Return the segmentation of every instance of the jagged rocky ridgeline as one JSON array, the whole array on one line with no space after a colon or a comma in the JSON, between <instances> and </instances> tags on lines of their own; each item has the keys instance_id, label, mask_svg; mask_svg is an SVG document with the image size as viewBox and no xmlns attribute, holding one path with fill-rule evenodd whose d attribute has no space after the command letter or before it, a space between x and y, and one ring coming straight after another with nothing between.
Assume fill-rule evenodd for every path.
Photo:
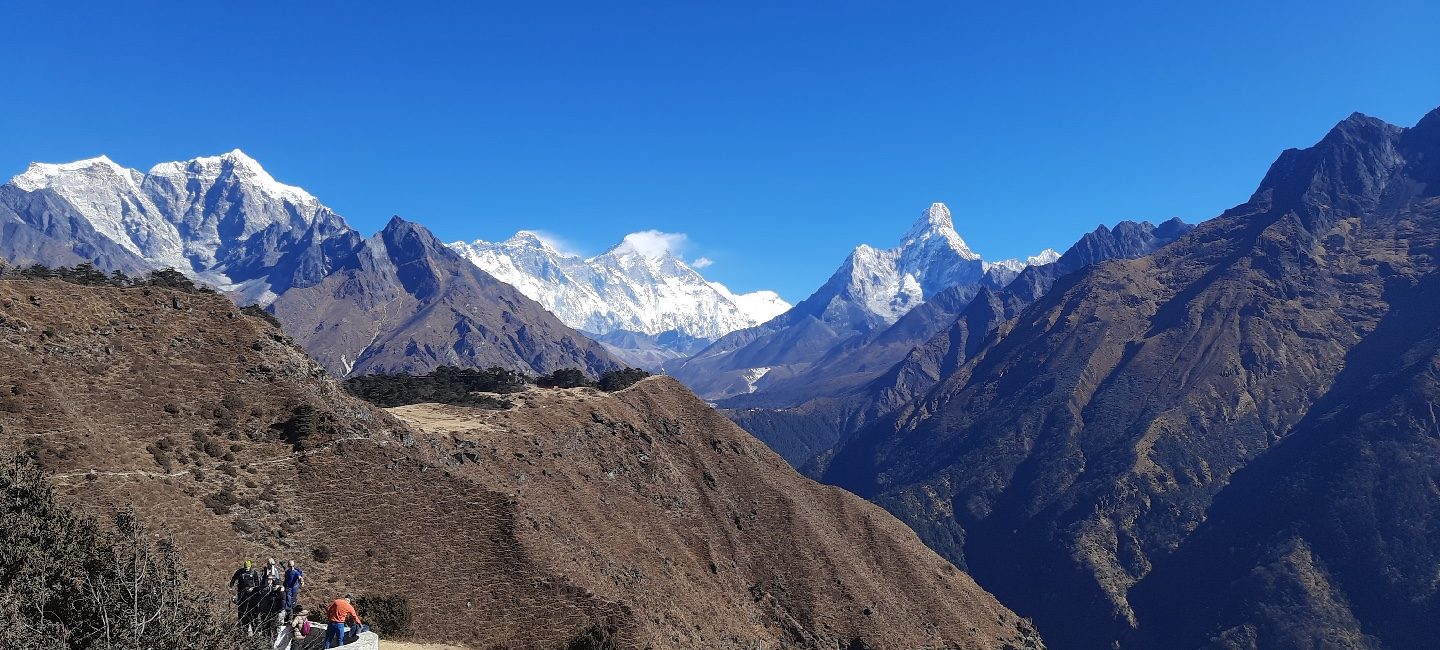
<instances>
[{"instance_id":1,"label":"jagged rocky ridgeline","mask_svg":"<svg viewBox=\"0 0 1440 650\"><path fill-rule=\"evenodd\" d=\"M66 500L96 509L133 505L151 529L174 537L197 579L219 591L239 557L297 558L308 572L302 603L314 604L341 593L407 595L421 639L486 647L559 647L582 638L610 638L619 647L814 648L1043 647L1028 625L925 546L892 515L841 490L812 483L673 380L653 377L618 393L543 388L506 396L517 404L503 412L424 405L381 411L346 395L327 374L266 320L242 314L222 296L149 287L91 287L63 282L4 279L0 292L0 449L36 455Z\"/></svg>"}]
</instances>

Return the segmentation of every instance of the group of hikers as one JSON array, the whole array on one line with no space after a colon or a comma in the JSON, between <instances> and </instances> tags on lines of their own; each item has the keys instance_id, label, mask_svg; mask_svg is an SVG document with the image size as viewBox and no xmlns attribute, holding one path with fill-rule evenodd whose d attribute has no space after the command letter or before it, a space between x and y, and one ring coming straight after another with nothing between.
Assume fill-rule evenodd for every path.
<instances>
[{"instance_id":1,"label":"group of hikers","mask_svg":"<svg viewBox=\"0 0 1440 650\"><path fill-rule=\"evenodd\" d=\"M271 629L275 630L273 650L297 650L314 647L310 620L308 610L298 604L300 590L304 585L304 576L294 560L285 561L284 568L271 557L265 567L257 570L249 559L233 574L229 584L237 610L240 625L251 635ZM352 642L362 632L367 630L353 604L351 594L330 602L325 611L326 625L323 648L328 649Z\"/></svg>"}]
</instances>

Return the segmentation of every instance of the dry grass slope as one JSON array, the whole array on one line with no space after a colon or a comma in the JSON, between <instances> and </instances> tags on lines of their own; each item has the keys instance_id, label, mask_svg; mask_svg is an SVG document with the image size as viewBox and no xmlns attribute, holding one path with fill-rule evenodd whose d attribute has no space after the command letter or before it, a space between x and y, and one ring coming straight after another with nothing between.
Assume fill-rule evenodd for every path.
<instances>
[{"instance_id":1,"label":"dry grass slope","mask_svg":"<svg viewBox=\"0 0 1440 650\"><path fill-rule=\"evenodd\" d=\"M0 451L25 451L39 458L65 500L98 511L133 504L149 529L175 538L193 572L218 593L236 562L245 557L298 558L309 580L302 601L312 604L345 592L410 595L419 640L481 648L560 648L588 630L601 630L618 647L974 648L1037 647L1028 627L886 513L846 493L801 479L778 457L669 379L653 379L611 396L589 390L530 390L503 413L423 404L396 410L422 430L348 396L278 330L214 295L192 295L151 288L115 289L42 281L0 280Z\"/></svg>"},{"instance_id":2,"label":"dry grass slope","mask_svg":"<svg viewBox=\"0 0 1440 650\"><path fill-rule=\"evenodd\" d=\"M518 396L516 408L502 412L429 404L391 409L423 432L421 443L450 458L457 474L513 499L521 525L516 534L532 558L607 600L625 603L636 613L643 645L654 647L746 648L771 647L969 648L1026 647L1029 628L964 574L923 546L914 534L886 512L841 490L799 477L780 457L699 400L675 380L657 376L613 395L587 389L561 391L534 389Z\"/></svg>"}]
</instances>

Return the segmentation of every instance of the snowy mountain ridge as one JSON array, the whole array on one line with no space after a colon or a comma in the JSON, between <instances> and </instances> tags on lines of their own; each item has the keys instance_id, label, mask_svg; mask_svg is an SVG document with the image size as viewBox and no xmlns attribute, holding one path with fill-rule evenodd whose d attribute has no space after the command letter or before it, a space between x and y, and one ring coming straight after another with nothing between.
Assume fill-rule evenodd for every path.
<instances>
[{"instance_id":1,"label":"snowy mountain ridge","mask_svg":"<svg viewBox=\"0 0 1440 650\"><path fill-rule=\"evenodd\" d=\"M119 165L104 155L70 163L34 163L7 183L7 197L19 201L50 191L75 212L63 216L88 223L97 234L155 268L174 268L246 300L266 303L295 278L279 278L274 267L314 262L323 253L306 254L324 240L352 232L344 220L302 189L278 182L253 159L238 149L221 155L157 164L145 173Z\"/></svg>"},{"instance_id":2,"label":"snowy mountain ridge","mask_svg":"<svg viewBox=\"0 0 1440 650\"><path fill-rule=\"evenodd\" d=\"M999 289L1010 283L1025 267L1051 263L1059 257L1051 249L1022 260L984 261L957 232L951 212L945 204L936 202L926 208L893 248L882 249L866 244L857 245L825 283L788 312L756 327L731 333L690 357L666 363L664 368L707 399L719 399L763 390L767 384L797 375L820 361L883 332L915 308L947 291L954 293L950 300L962 307L983 288Z\"/></svg>"},{"instance_id":3,"label":"snowy mountain ridge","mask_svg":"<svg viewBox=\"0 0 1440 650\"><path fill-rule=\"evenodd\" d=\"M483 270L512 285L553 312L567 325L596 335L622 331L654 335L675 331L688 337L713 340L729 332L758 324L791 308L772 290L737 295L720 283L708 281L696 270L655 240L664 233L638 233L630 235L604 253L588 258L561 252L534 233L522 230L504 242L455 242L448 245Z\"/></svg>"}]
</instances>

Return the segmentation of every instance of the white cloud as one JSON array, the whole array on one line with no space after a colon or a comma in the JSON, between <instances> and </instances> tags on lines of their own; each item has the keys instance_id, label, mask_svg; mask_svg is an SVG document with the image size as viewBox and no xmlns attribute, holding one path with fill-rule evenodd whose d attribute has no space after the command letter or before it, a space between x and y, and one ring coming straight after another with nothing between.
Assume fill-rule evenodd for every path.
<instances>
[{"instance_id":1,"label":"white cloud","mask_svg":"<svg viewBox=\"0 0 1440 650\"><path fill-rule=\"evenodd\" d=\"M631 251L650 258L658 258L668 255L679 255L688 244L687 237L684 233L669 233L656 230L646 230L626 235L617 249L621 251Z\"/></svg>"},{"instance_id":2,"label":"white cloud","mask_svg":"<svg viewBox=\"0 0 1440 650\"><path fill-rule=\"evenodd\" d=\"M540 230L525 230L540 240L546 245L566 255L583 257L584 256L580 248L567 240L551 232Z\"/></svg>"},{"instance_id":3,"label":"white cloud","mask_svg":"<svg viewBox=\"0 0 1440 650\"><path fill-rule=\"evenodd\" d=\"M690 262L690 266L696 269L704 269L714 264L713 260L707 257L700 257Z\"/></svg>"}]
</instances>

